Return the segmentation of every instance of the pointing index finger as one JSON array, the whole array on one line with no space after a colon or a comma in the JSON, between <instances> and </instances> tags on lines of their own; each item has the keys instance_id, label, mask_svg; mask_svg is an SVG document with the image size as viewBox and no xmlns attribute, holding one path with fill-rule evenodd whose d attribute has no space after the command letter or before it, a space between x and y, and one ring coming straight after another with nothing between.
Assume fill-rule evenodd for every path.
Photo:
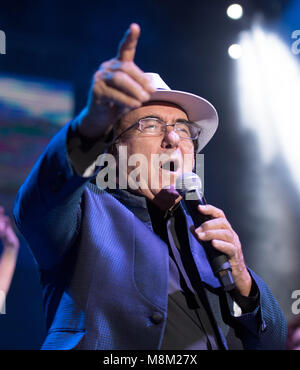
<instances>
[{"instance_id":1,"label":"pointing index finger","mask_svg":"<svg viewBox=\"0 0 300 370\"><path fill-rule=\"evenodd\" d=\"M120 61L133 61L134 59L137 44L140 33L140 28L138 24L134 23L132 23L129 28L126 32L123 38L120 43L118 52L117 57Z\"/></svg>"}]
</instances>

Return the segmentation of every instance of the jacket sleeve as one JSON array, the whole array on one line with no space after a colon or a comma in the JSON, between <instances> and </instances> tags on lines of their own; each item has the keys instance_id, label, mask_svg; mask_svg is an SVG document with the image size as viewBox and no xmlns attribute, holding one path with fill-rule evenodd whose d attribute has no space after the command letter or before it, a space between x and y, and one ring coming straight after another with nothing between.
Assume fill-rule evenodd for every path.
<instances>
[{"instance_id":1,"label":"jacket sleeve","mask_svg":"<svg viewBox=\"0 0 300 370\"><path fill-rule=\"evenodd\" d=\"M68 148L68 141L70 133L74 128L74 121L71 121L62 128L52 139L33 168L25 182L18 191L14 208L14 217L17 225L20 231L28 243L35 257L41 268L48 269L59 263L61 259L76 236L80 225L80 218L81 216L80 205L81 198L86 184L93 176L89 177L85 177L75 171L70 158Z\"/></svg>"},{"instance_id":2,"label":"jacket sleeve","mask_svg":"<svg viewBox=\"0 0 300 370\"><path fill-rule=\"evenodd\" d=\"M285 318L277 302L272 293L263 280L252 271L248 269L258 288L260 297L259 306L252 312L243 314L237 317L231 316L231 325L235 330L236 334L242 341L244 349L269 350L276 350L285 349L287 333L287 326Z\"/></svg>"}]
</instances>

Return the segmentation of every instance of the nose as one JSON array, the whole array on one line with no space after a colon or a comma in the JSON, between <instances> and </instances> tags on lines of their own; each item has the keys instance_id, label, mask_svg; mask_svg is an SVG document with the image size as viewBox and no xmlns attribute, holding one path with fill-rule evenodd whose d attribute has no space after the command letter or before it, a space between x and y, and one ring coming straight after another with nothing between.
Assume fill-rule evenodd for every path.
<instances>
[{"instance_id":1,"label":"nose","mask_svg":"<svg viewBox=\"0 0 300 370\"><path fill-rule=\"evenodd\" d=\"M162 147L165 148L176 148L178 147L180 142L180 138L178 134L174 131L174 126L167 126L166 129L162 143Z\"/></svg>"}]
</instances>

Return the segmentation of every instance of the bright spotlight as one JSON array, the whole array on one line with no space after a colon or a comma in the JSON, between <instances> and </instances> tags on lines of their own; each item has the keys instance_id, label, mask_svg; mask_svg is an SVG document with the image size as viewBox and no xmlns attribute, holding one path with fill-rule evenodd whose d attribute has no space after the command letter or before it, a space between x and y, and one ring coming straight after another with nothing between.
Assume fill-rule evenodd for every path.
<instances>
[{"instance_id":1,"label":"bright spotlight","mask_svg":"<svg viewBox=\"0 0 300 370\"><path fill-rule=\"evenodd\" d=\"M227 13L228 17L235 20L240 19L243 15L243 9L241 5L237 4L231 4L227 9Z\"/></svg>"},{"instance_id":2,"label":"bright spotlight","mask_svg":"<svg viewBox=\"0 0 300 370\"><path fill-rule=\"evenodd\" d=\"M234 59L239 59L242 55L242 48L240 44L232 44L228 49L228 53L231 58Z\"/></svg>"},{"instance_id":3,"label":"bright spotlight","mask_svg":"<svg viewBox=\"0 0 300 370\"><path fill-rule=\"evenodd\" d=\"M275 33L266 32L259 25L255 25L252 30L241 34L240 43L243 49L243 57L238 62L239 90L241 121L245 126L257 135L262 159L265 165L271 164L279 154L283 156L289 168L293 178L300 192L300 173L299 169L300 157L299 143L300 139L299 112L300 80L300 70L298 62L288 46L283 43Z\"/></svg>"}]
</instances>

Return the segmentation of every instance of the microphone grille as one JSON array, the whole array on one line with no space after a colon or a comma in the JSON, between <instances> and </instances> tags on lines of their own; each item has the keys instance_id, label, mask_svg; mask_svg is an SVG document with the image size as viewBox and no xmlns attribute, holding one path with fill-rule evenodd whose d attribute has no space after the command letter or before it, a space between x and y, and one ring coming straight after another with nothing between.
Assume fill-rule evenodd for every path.
<instances>
[{"instance_id":1,"label":"microphone grille","mask_svg":"<svg viewBox=\"0 0 300 370\"><path fill-rule=\"evenodd\" d=\"M178 176L177 180L176 181L176 190L180 193L178 194L183 195L187 192L193 190L197 190L201 191L202 187L202 183L200 177L196 174L192 172L187 172L189 173L184 173Z\"/></svg>"}]
</instances>

